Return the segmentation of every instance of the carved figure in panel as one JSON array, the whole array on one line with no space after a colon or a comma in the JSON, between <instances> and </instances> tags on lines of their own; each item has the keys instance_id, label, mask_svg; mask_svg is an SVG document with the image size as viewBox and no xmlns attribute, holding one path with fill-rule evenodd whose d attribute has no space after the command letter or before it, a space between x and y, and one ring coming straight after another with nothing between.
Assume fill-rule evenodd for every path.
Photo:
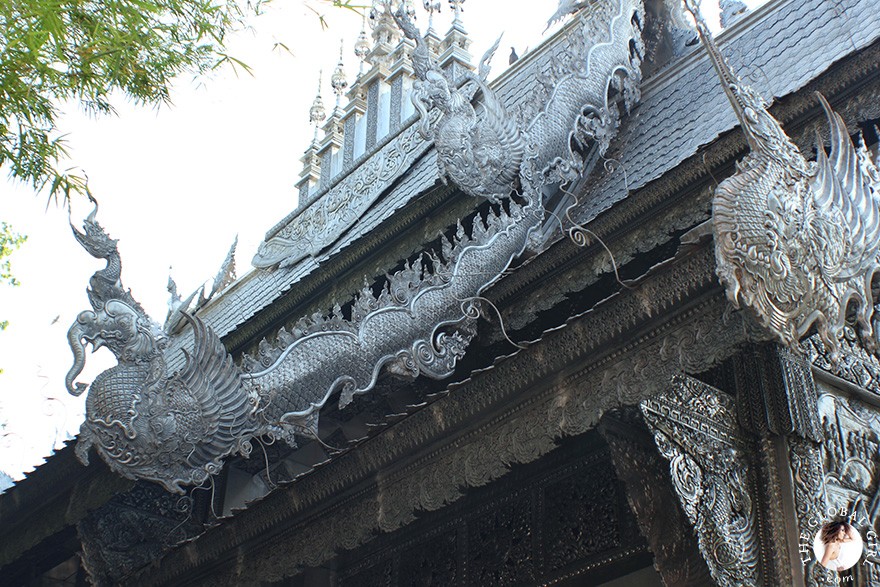
<instances>
[{"instance_id":1,"label":"carved figure in panel","mask_svg":"<svg viewBox=\"0 0 880 587\"><path fill-rule=\"evenodd\" d=\"M694 0L686 0L686 5L696 18L698 30L746 137L751 152L738 164L736 173L718 186L713 201L714 225L718 273L734 306L744 305L753 311L761 323L786 345L799 349L799 341L814 326L836 361L849 307L853 306L863 343L872 351L877 351L872 283L880 268L880 171L862 141L858 147L852 144L842 118L833 111L823 96L817 96L830 124L831 156L820 144L816 163L808 162L768 111L766 103L757 92L740 81L718 50Z\"/></svg>"},{"instance_id":2,"label":"carved figure in panel","mask_svg":"<svg viewBox=\"0 0 880 587\"><path fill-rule=\"evenodd\" d=\"M815 530L825 518L826 498L823 462L820 449L814 442L792 435L788 440L789 456L789 463L794 484L794 498L798 527L801 531L800 544L805 545L811 544ZM804 565L805 582L810 587L832 585L830 574L809 555L809 547L802 549L802 561Z\"/></svg>"},{"instance_id":3,"label":"carved figure in panel","mask_svg":"<svg viewBox=\"0 0 880 587\"><path fill-rule=\"evenodd\" d=\"M641 403L642 412L661 455L668 460L672 483L686 516L696 531L699 547L716 582L723 587L760 584L759 569L760 557L756 508L749 491L753 481L747 456L749 448L736 421L736 410L733 398L690 377L677 375L672 381L671 390Z\"/></svg>"},{"instance_id":4,"label":"carved figure in panel","mask_svg":"<svg viewBox=\"0 0 880 587\"><path fill-rule=\"evenodd\" d=\"M859 498L870 500L876 496L880 487L880 412L854 399L849 399L829 393L822 393L819 398L819 407L824 435L822 447L828 504L836 508L848 508Z\"/></svg>"},{"instance_id":5,"label":"carved figure in panel","mask_svg":"<svg viewBox=\"0 0 880 587\"><path fill-rule=\"evenodd\" d=\"M856 585L873 585L872 578L880 577L880 545L877 540L880 527L880 411L856 398L843 396L827 388L819 397L819 406L824 434L824 440L816 457L824 474L825 497L822 521L827 521L830 512L836 512L856 527L864 543L864 558L853 570Z\"/></svg>"},{"instance_id":6,"label":"carved figure in panel","mask_svg":"<svg viewBox=\"0 0 880 587\"><path fill-rule=\"evenodd\" d=\"M857 334L853 328L846 326L843 331L844 336L840 340L840 346L834 358L818 336L809 336L802 344L810 363L821 369L828 371L874 394L880 393L880 361L876 354L868 352L860 342Z\"/></svg>"}]
</instances>

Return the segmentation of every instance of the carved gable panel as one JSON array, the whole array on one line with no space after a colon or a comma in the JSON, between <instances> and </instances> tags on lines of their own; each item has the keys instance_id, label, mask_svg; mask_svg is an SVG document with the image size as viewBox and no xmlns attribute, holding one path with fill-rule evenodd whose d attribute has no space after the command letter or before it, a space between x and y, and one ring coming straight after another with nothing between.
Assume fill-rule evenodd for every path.
<instances>
[{"instance_id":1,"label":"carved gable panel","mask_svg":"<svg viewBox=\"0 0 880 587\"><path fill-rule=\"evenodd\" d=\"M685 514L696 531L699 547L715 580L721 587L760 584L759 569L760 556L757 526L757 512L751 493L753 478L747 458L749 447L736 420L736 410L734 398L689 376L675 376L670 390L642 403L641 408L661 456L668 460L673 485Z\"/></svg>"}]
</instances>

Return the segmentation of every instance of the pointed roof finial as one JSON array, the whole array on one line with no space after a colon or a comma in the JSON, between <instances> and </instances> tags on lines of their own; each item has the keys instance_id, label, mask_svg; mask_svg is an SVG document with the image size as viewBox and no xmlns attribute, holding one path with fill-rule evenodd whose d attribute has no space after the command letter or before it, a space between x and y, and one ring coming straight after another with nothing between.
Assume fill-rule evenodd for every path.
<instances>
[{"instance_id":1,"label":"pointed roof finial","mask_svg":"<svg viewBox=\"0 0 880 587\"><path fill-rule=\"evenodd\" d=\"M466 0L449 0L449 3L454 13L453 24L457 23L461 24L461 13L463 9L462 6Z\"/></svg>"},{"instance_id":2,"label":"pointed roof finial","mask_svg":"<svg viewBox=\"0 0 880 587\"><path fill-rule=\"evenodd\" d=\"M336 68L333 73L331 79L331 85L335 94L336 94L338 102L348 86L343 61L343 54L344 42L340 39L340 50L339 61Z\"/></svg>"},{"instance_id":3,"label":"pointed roof finial","mask_svg":"<svg viewBox=\"0 0 880 587\"><path fill-rule=\"evenodd\" d=\"M433 30L433 17L435 13L440 13L442 4L441 0L423 0L423 6L425 11L429 13L428 27L427 31L426 36Z\"/></svg>"},{"instance_id":4,"label":"pointed roof finial","mask_svg":"<svg viewBox=\"0 0 880 587\"><path fill-rule=\"evenodd\" d=\"M316 128L326 119L326 112L321 95L322 71L320 71L316 96L309 111L310 123L314 124Z\"/></svg>"},{"instance_id":5,"label":"pointed roof finial","mask_svg":"<svg viewBox=\"0 0 880 587\"><path fill-rule=\"evenodd\" d=\"M354 53L359 61L359 69L357 77L359 78L361 74L363 74L365 64L371 48L370 42L365 30L366 26L366 17L364 14L362 22L362 27L354 46Z\"/></svg>"},{"instance_id":6,"label":"pointed roof finial","mask_svg":"<svg viewBox=\"0 0 880 587\"><path fill-rule=\"evenodd\" d=\"M366 33L366 15L364 15L362 19L362 27L354 46L354 53L361 62L362 66L370 50L370 43Z\"/></svg>"}]
</instances>

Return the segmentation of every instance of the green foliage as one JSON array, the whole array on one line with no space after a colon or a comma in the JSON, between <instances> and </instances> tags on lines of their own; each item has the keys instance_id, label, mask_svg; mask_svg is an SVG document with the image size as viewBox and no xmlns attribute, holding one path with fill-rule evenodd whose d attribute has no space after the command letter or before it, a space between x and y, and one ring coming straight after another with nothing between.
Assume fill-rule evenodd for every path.
<instances>
[{"instance_id":1,"label":"green foliage","mask_svg":"<svg viewBox=\"0 0 880 587\"><path fill-rule=\"evenodd\" d=\"M250 72L248 66L225 52L225 43L229 33L246 27L246 17L261 13L262 0L0 0L0 168L5 168L11 178L31 185L37 192L46 191L51 198L68 200L71 194L87 192L85 179L59 167L67 154L64 137L55 126L60 102L74 102L95 116L114 112L113 99L127 99L139 105L159 105L170 102L170 83L182 73L202 74L225 64ZM317 0L321 4L353 10L366 7L351 0ZM322 26L326 26L322 15L316 11Z\"/></svg>"},{"instance_id":2,"label":"green foliage","mask_svg":"<svg viewBox=\"0 0 880 587\"><path fill-rule=\"evenodd\" d=\"M356 0L319 0L324 4L329 4L334 7L347 9L360 14L362 10L370 8L370 5L358 3ZM308 9L315 13L322 29L327 29L328 25L322 12L313 6L306 0L304 3ZM289 48L280 43L276 45L289 52Z\"/></svg>"},{"instance_id":3,"label":"green foliage","mask_svg":"<svg viewBox=\"0 0 880 587\"><path fill-rule=\"evenodd\" d=\"M16 233L12 229L6 222L0 222L0 281L13 286L19 285L19 282L12 276L10 262L8 258L18 247L26 241L27 237Z\"/></svg>"},{"instance_id":4,"label":"green foliage","mask_svg":"<svg viewBox=\"0 0 880 587\"><path fill-rule=\"evenodd\" d=\"M9 257L22 243L24 243L27 237L16 233L12 229L6 222L0 222L0 283L4 283L13 286L19 285L19 283L12 275ZM0 330L4 330L8 326L8 321L0 321Z\"/></svg>"},{"instance_id":5,"label":"green foliage","mask_svg":"<svg viewBox=\"0 0 880 587\"><path fill-rule=\"evenodd\" d=\"M16 0L0 2L0 167L5 167L12 178L30 184L38 191L48 189L49 196L68 198L72 192L85 191L84 180L56 167L66 154L64 140L55 125L60 102L73 101L95 115L113 112L112 98L124 97L137 104L158 105L169 101L171 80L185 72L199 74L235 60L224 52L227 32L244 26L246 11L259 11L259 4L248 4L245 9L234 0Z\"/></svg>"}]
</instances>

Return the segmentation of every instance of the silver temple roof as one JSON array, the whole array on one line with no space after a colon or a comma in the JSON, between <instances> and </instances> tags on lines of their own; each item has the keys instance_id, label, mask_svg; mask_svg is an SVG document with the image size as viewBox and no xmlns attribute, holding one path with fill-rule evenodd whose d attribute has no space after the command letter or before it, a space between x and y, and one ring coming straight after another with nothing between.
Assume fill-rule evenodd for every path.
<instances>
[{"instance_id":1,"label":"silver temple roof","mask_svg":"<svg viewBox=\"0 0 880 587\"><path fill-rule=\"evenodd\" d=\"M644 84L642 101L623 125L615 144L623 145L620 161L627 172L607 175L590 189L579 219L586 222L628 196L628 192L644 186L676 166L721 135L738 125L703 49L698 48ZM744 77L766 97L781 98L800 89L839 60L874 43L880 36L880 14L874 0L844 0L833 5L823 0L774 0L740 21L720 38L720 44ZM334 257L389 218L391 214L438 182L434 151L430 151L343 236L316 257L304 259L293 267L248 273L199 313L222 338L291 289L297 282L318 270L321 264ZM565 42L565 28L519 62L496 81L498 95L511 111L535 88L537 76ZM187 332L173 340L172 346L187 345L192 333Z\"/></svg>"}]
</instances>

